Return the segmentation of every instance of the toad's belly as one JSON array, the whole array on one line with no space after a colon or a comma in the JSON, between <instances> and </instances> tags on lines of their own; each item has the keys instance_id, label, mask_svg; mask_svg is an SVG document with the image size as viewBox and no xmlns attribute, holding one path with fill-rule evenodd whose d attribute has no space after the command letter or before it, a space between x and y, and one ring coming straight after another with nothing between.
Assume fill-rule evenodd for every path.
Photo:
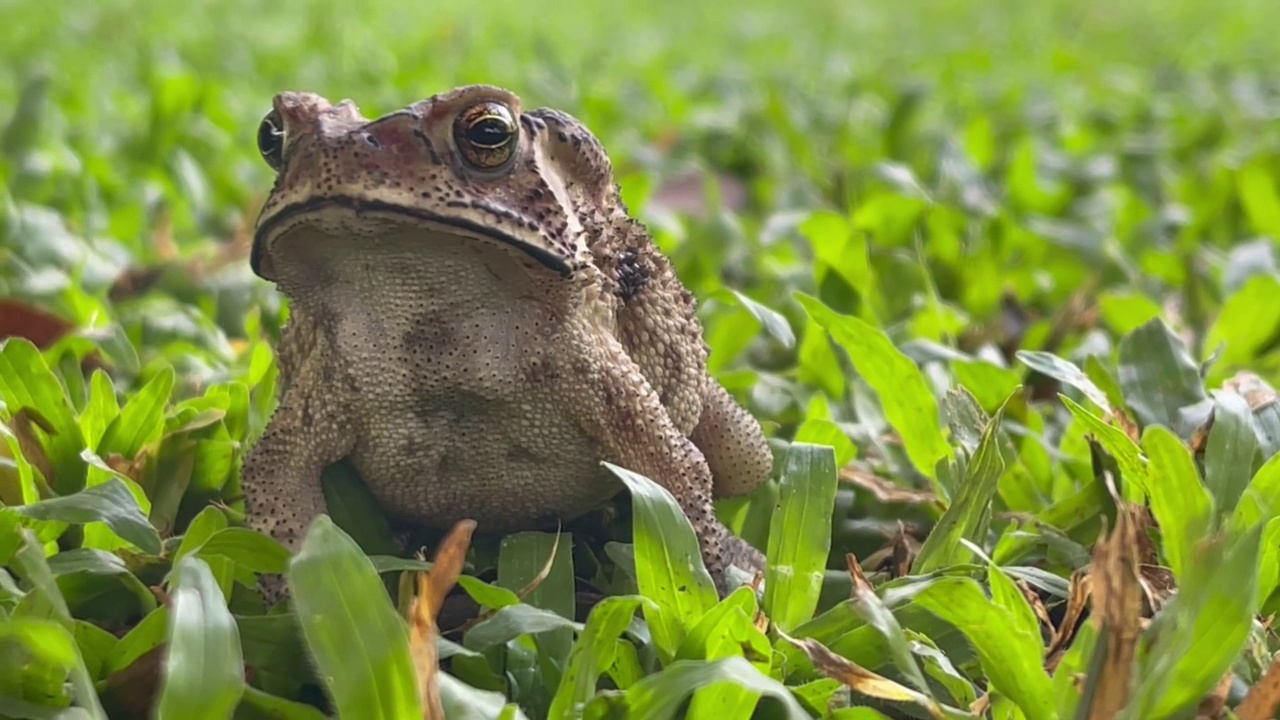
<instances>
[{"instance_id":1,"label":"toad's belly","mask_svg":"<svg viewBox=\"0 0 1280 720\"><path fill-rule=\"evenodd\" d=\"M389 516L399 520L434 528L446 528L464 518L474 519L483 532L508 532L545 526L558 520L568 521L600 507L623 488L600 464L605 458L599 446L553 404L521 404L489 400L460 391L421 400L416 407L388 407L361 418L360 439L350 460Z\"/></svg>"}]
</instances>

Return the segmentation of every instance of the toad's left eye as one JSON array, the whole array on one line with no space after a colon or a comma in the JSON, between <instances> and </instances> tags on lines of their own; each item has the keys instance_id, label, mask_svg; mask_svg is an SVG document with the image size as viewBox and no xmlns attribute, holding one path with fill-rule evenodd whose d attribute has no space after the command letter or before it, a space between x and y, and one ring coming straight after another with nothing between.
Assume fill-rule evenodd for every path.
<instances>
[{"instance_id":1,"label":"toad's left eye","mask_svg":"<svg viewBox=\"0 0 1280 720\"><path fill-rule=\"evenodd\" d=\"M469 108L459 115L454 125L454 136L460 152L466 161L480 169L495 169L506 163L513 156L517 135L516 125L509 108L498 102L483 102Z\"/></svg>"},{"instance_id":2,"label":"toad's left eye","mask_svg":"<svg viewBox=\"0 0 1280 720\"><path fill-rule=\"evenodd\" d=\"M261 121L258 129L257 140L259 150L267 164L278 172L283 164L283 153L285 141L285 134L282 120L277 111L273 110Z\"/></svg>"}]
</instances>

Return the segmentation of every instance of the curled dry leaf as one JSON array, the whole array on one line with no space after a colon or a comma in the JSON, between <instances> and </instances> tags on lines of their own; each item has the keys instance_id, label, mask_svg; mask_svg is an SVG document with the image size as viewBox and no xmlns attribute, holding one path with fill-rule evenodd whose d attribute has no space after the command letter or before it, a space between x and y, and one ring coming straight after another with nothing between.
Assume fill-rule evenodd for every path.
<instances>
[{"instance_id":1,"label":"curled dry leaf","mask_svg":"<svg viewBox=\"0 0 1280 720\"><path fill-rule=\"evenodd\" d=\"M558 526L556 535L546 561L539 571L528 583L515 593L522 602L548 577L558 552L558 548L561 535L561 530ZM500 609L491 608L486 611L471 617L457 627L449 629L448 633L464 633L473 627L493 617Z\"/></svg>"},{"instance_id":2,"label":"curled dry leaf","mask_svg":"<svg viewBox=\"0 0 1280 720\"><path fill-rule=\"evenodd\" d=\"M1276 657L1261 679L1252 686L1242 702L1235 709L1235 716L1241 720L1269 720L1275 716L1280 707L1280 657Z\"/></svg>"},{"instance_id":3,"label":"curled dry leaf","mask_svg":"<svg viewBox=\"0 0 1280 720\"><path fill-rule=\"evenodd\" d=\"M942 707L932 698L873 672L848 659L834 653L814 638L795 639L779 629L779 636L805 653L822 674L843 684L853 690L864 695L890 701L914 703L925 709L930 716L939 720L948 717Z\"/></svg>"},{"instance_id":4,"label":"curled dry leaf","mask_svg":"<svg viewBox=\"0 0 1280 720\"><path fill-rule=\"evenodd\" d=\"M1054 627L1047 608L1039 594L1037 593L1023 581L1020 580L1016 582L1016 586L1022 594L1030 606L1033 612L1042 625L1042 633L1047 630L1050 634L1054 633Z\"/></svg>"},{"instance_id":5,"label":"curled dry leaf","mask_svg":"<svg viewBox=\"0 0 1280 720\"><path fill-rule=\"evenodd\" d=\"M432 571L416 573L418 591L410 605L409 613L410 631L410 648L417 675L420 696L423 702L424 716L427 720L443 720L445 716L439 691L437 642L438 634L436 618L446 595L451 591L462 571L476 523L470 519L456 523L437 549Z\"/></svg>"},{"instance_id":6,"label":"curled dry leaf","mask_svg":"<svg viewBox=\"0 0 1280 720\"><path fill-rule=\"evenodd\" d=\"M1072 573L1069 582L1068 597L1063 619L1047 646L1045 666L1048 672L1053 673L1074 638L1087 609L1092 589L1092 581L1086 567Z\"/></svg>"},{"instance_id":7,"label":"curled dry leaf","mask_svg":"<svg viewBox=\"0 0 1280 720\"><path fill-rule=\"evenodd\" d=\"M1139 573L1139 522L1135 517L1137 509L1123 503L1118 509L1115 529L1100 540L1095 547L1091 573L1093 605L1091 620L1098 629L1099 639L1105 637L1105 656L1098 674L1086 717L1092 720L1108 720L1117 716L1129 700L1134 657L1142 629L1144 594Z\"/></svg>"},{"instance_id":8,"label":"curled dry leaf","mask_svg":"<svg viewBox=\"0 0 1280 720\"><path fill-rule=\"evenodd\" d=\"M887 572L890 578L902 577L909 574L911 566L918 554L921 544L912 531L903 521L899 520L892 526L896 529L888 538L886 545L866 556L864 565L873 572Z\"/></svg>"},{"instance_id":9,"label":"curled dry leaf","mask_svg":"<svg viewBox=\"0 0 1280 720\"><path fill-rule=\"evenodd\" d=\"M546 561L537 574L522 588L516 594L523 601L538 587L546 580L553 566L556 557L558 553L558 548L561 537L561 529L558 525L554 540Z\"/></svg>"}]
</instances>

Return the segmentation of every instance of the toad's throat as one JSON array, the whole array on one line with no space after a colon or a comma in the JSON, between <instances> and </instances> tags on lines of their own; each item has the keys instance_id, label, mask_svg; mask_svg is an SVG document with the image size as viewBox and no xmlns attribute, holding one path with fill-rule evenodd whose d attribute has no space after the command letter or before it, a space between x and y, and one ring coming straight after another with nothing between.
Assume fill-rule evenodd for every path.
<instances>
[{"instance_id":1,"label":"toad's throat","mask_svg":"<svg viewBox=\"0 0 1280 720\"><path fill-rule=\"evenodd\" d=\"M454 228L509 246L527 255L546 268L566 277L570 274L570 268L565 259L554 253L503 232L499 229L459 218L394 204L338 197L316 199L293 205L275 214L256 229L251 256L251 267L255 273L261 275L262 254L266 252L268 243L274 240L278 229L291 223L308 214L315 214L329 208L344 208L357 215L376 215L384 218L395 217L413 221L420 221L437 227Z\"/></svg>"}]
</instances>

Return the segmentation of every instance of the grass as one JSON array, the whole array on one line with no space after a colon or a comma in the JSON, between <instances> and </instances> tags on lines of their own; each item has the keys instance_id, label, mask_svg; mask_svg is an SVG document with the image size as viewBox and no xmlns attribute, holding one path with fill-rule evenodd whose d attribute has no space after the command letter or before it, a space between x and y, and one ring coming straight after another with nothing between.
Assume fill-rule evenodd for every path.
<instances>
[{"instance_id":1,"label":"grass","mask_svg":"<svg viewBox=\"0 0 1280 720\"><path fill-rule=\"evenodd\" d=\"M1265 0L835 3L478 3L190 2L181 8L143 0L55 3L0 4L0 364L0 658L0 717L123 717L416 717L434 692L453 717L885 717L1104 718L1274 717L1276 700L1264 679L1279 641L1266 620L1280 604L1280 415L1273 388L1280 380L1280 82L1275 11ZM254 131L276 90L305 89L356 100L370 116L464 82L491 82L579 116L609 148L625 196L700 300L715 374L761 419L775 446L777 483L720 508L728 523L770 554L765 592L715 597L702 570L666 560L692 552L690 530L653 482L617 468L631 489L634 518L606 544L540 533L444 540L430 576L418 560L391 557L385 526L350 477L330 477L331 521L316 522L297 557L243 527L238 464L274 405L273 348L287 311L272 289L249 273L245 242L271 174L254 150ZM296 613L265 613L254 576L287 570L298 595Z\"/></svg>"}]
</instances>

